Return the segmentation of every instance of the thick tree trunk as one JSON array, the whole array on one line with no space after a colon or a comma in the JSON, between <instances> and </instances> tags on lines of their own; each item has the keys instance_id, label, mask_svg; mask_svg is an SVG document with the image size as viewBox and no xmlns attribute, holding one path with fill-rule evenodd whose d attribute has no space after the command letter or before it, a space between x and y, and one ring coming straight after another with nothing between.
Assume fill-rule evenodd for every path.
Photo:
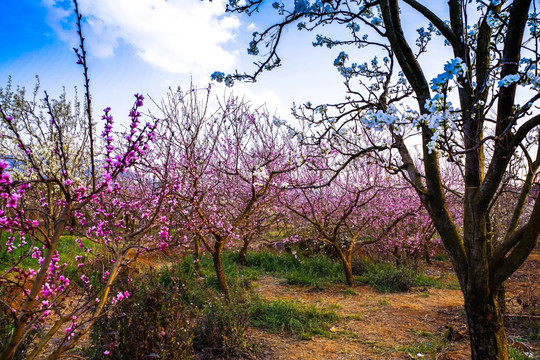
<instances>
[{"instance_id":1,"label":"thick tree trunk","mask_svg":"<svg viewBox=\"0 0 540 360\"><path fill-rule=\"evenodd\" d=\"M508 346L501 307L498 302L499 297L498 294L488 294L481 293L477 294L465 294L465 304L467 316L471 343L472 360L508 360Z\"/></svg>"},{"instance_id":2,"label":"thick tree trunk","mask_svg":"<svg viewBox=\"0 0 540 360\"><path fill-rule=\"evenodd\" d=\"M213 260L217 278L221 292L227 296L229 293L229 289L224 271L222 262L222 258L223 242L219 241L220 242L216 242L213 255Z\"/></svg>"}]
</instances>

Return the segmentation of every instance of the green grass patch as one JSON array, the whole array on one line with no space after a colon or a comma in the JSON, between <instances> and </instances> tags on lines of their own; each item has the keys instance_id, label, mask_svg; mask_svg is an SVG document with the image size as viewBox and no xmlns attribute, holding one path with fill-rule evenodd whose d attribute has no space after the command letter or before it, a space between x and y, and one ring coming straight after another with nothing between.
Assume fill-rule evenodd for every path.
<instances>
[{"instance_id":1,"label":"green grass patch","mask_svg":"<svg viewBox=\"0 0 540 360\"><path fill-rule=\"evenodd\" d=\"M311 339L313 335L319 335L327 337L331 337L332 333L330 331L331 325L340 318L335 311L327 309L320 309L311 305L307 305L295 300L281 300L266 301L255 298L250 305L250 322L252 326L265 329L275 333L284 332L288 332L296 335L303 339Z\"/></svg>"},{"instance_id":2,"label":"green grass patch","mask_svg":"<svg viewBox=\"0 0 540 360\"><path fill-rule=\"evenodd\" d=\"M39 243L27 239L25 244L21 244L20 236L14 234L15 238L14 244L16 244L15 248L10 254L4 246L0 247L0 271L5 271L16 262L22 259L19 263L17 267L25 269L31 268L35 269L39 268L39 263L37 259L31 257L33 248L36 247L42 249L43 245ZM67 235L61 237L58 243L56 250L60 254L60 263L66 263L68 268L68 272L73 272L77 265L75 259L77 255L82 256L84 260L89 255L80 249L76 240L76 236ZM95 243L85 238L81 238L83 246L96 251L97 246ZM6 232L2 232L0 240L2 244L6 243L9 234Z\"/></svg>"},{"instance_id":3,"label":"green grass patch","mask_svg":"<svg viewBox=\"0 0 540 360\"><path fill-rule=\"evenodd\" d=\"M409 291L414 284L415 278L418 274L411 268L403 266L396 266L391 263L367 263L363 274L359 276L360 281L368 284L379 291L386 292L404 292Z\"/></svg>"},{"instance_id":4,"label":"green grass patch","mask_svg":"<svg viewBox=\"0 0 540 360\"><path fill-rule=\"evenodd\" d=\"M252 252L247 254L246 259L249 266L253 268L277 275L286 279L288 285L304 285L308 286L321 287L329 283L338 283L344 281L343 271L341 265L328 257L320 254L307 257L297 254L297 257L290 253L285 253L281 255L269 252Z\"/></svg>"},{"instance_id":5,"label":"green grass patch","mask_svg":"<svg viewBox=\"0 0 540 360\"><path fill-rule=\"evenodd\" d=\"M508 349L508 351L509 359L516 360L528 360L539 359L536 357L540 354L536 353L527 353L520 349L514 348L511 344Z\"/></svg>"},{"instance_id":6,"label":"green grass patch","mask_svg":"<svg viewBox=\"0 0 540 360\"><path fill-rule=\"evenodd\" d=\"M459 285L455 279L451 278L449 283L446 278L438 278L427 276L423 271L419 271L404 265L396 265L390 262L372 262L365 260L357 259L354 264L357 271L357 279L361 282L365 283L382 292L404 292L408 291L413 287L431 287L447 289L448 288L455 288L459 289Z\"/></svg>"}]
</instances>

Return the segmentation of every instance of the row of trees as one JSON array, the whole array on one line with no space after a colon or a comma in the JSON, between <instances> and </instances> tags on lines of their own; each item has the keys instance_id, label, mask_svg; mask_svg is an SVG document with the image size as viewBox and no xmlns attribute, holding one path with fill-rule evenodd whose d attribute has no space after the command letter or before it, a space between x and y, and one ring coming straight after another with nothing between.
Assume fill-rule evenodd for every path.
<instances>
[{"instance_id":1,"label":"row of trees","mask_svg":"<svg viewBox=\"0 0 540 360\"><path fill-rule=\"evenodd\" d=\"M161 105L163 116L141 124L143 97L137 94L128 129L114 133L111 109L104 109L102 137L95 137L84 44L77 12L81 43L76 52L85 74L85 104L70 104L65 98L36 100L27 100L24 89L13 91L10 85L1 92L2 149L5 160L0 164L2 256L12 262L1 274L2 305L11 330L2 350L2 358L10 359L27 344L33 344L25 356L35 358L53 336L63 335L49 358L56 358L76 344L103 312L130 294L109 292L122 267L144 252L178 245L211 252L222 292L229 293L220 257L225 246L242 243L244 255L249 243L286 220L313 240L329 243L342 263L348 284L353 284L350 268L352 254L363 246L372 246L395 257L424 251L436 230L455 267L464 295L474 359L506 359L508 355L501 306L504 281L523 263L538 241L540 230L540 201L527 199L540 165L537 151L539 116L535 114L536 91L537 19L531 0L476 2L473 17L470 3L449 0L449 22L415 0L403 1L431 23L418 31L415 45L409 44L402 26L398 0L312 2L297 0L292 9L277 1L274 6L284 20L255 35L249 52L256 55L261 44L271 49L254 75L214 73L214 78L232 84L235 79L254 80L261 71L274 69L280 62L277 52L283 30L295 22L299 29L313 30L332 22L346 24L352 39L336 40L320 34L315 45L375 47L378 55L370 64L348 64L348 54L341 52L334 64L343 76L350 95L342 104L313 106L309 103L294 112L301 124L297 129L234 97L222 99L212 111L210 88L171 92ZM434 37L441 36L456 56L444 65L444 72L429 82L419 60ZM76 277L69 275L56 250L67 232L75 234L75 242L81 249ZM253 15L263 2L250 0L243 3L230 1L230 10ZM527 101L521 106L515 105L517 90L523 88ZM512 215L504 223L496 210L503 208ZM25 258L37 258L38 268L27 267ZM415 141L422 148L417 157L409 148ZM355 90L354 79L360 79L360 88ZM454 96L460 107L450 105ZM39 340L31 341L41 331Z\"/></svg>"},{"instance_id":2,"label":"row of trees","mask_svg":"<svg viewBox=\"0 0 540 360\"><path fill-rule=\"evenodd\" d=\"M63 338L48 358L56 358L75 345L105 311L130 294L112 294L111 290L122 268L143 253L172 247L193 248L197 261L202 251L211 253L220 287L224 295L229 292L221 258L224 248L229 245L240 251L242 261L252 240L267 241L267 234L277 231L279 222L289 238L329 244L343 265L346 282L353 286L352 255L366 246L375 247L379 253L400 259L432 252L431 241L435 232L411 186L390 176L370 158L360 158L351 163L351 167L338 173L330 169L340 154L301 143L289 127L262 108L253 108L246 102L232 96L215 102L215 111L211 111L211 87L172 91L160 106L163 117L141 125L143 97L136 94L128 128L116 133L110 108L104 110L101 136L90 143L91 116L64 99L27 100L24 89L13 90L9 84L0 94L3 125L2 148L1 176L2 200L2 262L8 264L1 273L3 319L13 330L3 348L3 358L8 359L20 353L31 359L41 354L54 336ZM76 271L65 264L57 249L63 241L67 247L76 248Z\"/></svg>"},{"instance_id":3,"label":"row of trees","mask_svg":"<svg viewBox=\"0 0 540 360\"><path fill-rule=\"evenodd\" d=\"M306 117L318 130L313 140L328 139L344 157L338 168L345 168L349 160L370 152L385 152L380 157L382 166L392 168L412 185L438 232L450 256L464 295L473 359L508 359L508 349L502 311L504 281L519 268L537 244L540 233L540 201L536 200L530 212L525 212L528 195L537 175L540 162L538 148L540 117L538 110L539 21L536 0L449 0L445 5L411 0L296 0L292 2L277 0L272 5L278 16L277 21L253 34L247 53L259 57L253 74L214 72L213 78L231 85L236 81L255 81L262 72L276 69L281 65L280 44L291 25L301 31L316 31L314 46L350 49L341 51L333 64L344 79L347 95L344 102L314 106L308 103L297 115ZM460 202L462 217L455 216L451 210L453 199L447 196L448 182L441 161L446 160L459 169L464 194ZM520 175L524 181L511 185L510 190L520 193L517 201L512 202L510 221L502 225L494 215L500 195L509 189L516 164L523 165ZM262 0L229 1L228 10L250 16L266 10ZM410 148L413 143L420 143L422 162L416 162ZM415 28L405 23L410 17L424 23ZM354 53L371 57L355 62L351 59ZM429 70L438 65L442 72L433 77ZM377 129L377 136L367 134ZM345 27L333 33L332 29Z\"/></svg>"},{"instance_id":4,"label":"row of trees","mask_svg":"<svg viewBox=\"0 0 540 360\"><path fill-rule=\"evenodd\" d=\"M79 119L81 112L63 99L59 101L43 100L40 108L48 110L49 122L38 113L39 105L25 99L22 88L13 94L9 87L0 93L6 134L2 143L4 156L9 155L10 164L2 161L2 227L5 242L2 246L3 260L11 262L1 275L3 309L14 329L2 355L8 360L39 334L40 339L26 355L31 359L41 353L51 338L61 336L63 340L49 358L55 358L74 346L104 312L130 294L109 292L122 268L144 253L179 247L195 253L196 262L204 251L211 254L220 288L225 295L229 290L221 259L224 248L229 246L240 252L240 260L244 261L249 246L255 239L259 242L300 240L313 246L325 244L342 264L347 285L353 286L352 262L354 254L370 252L397 262L430 257L438 243L435 227L411 185L399 177L392 176L392 168L381 167L374 156L362 156L350 161L346 168L335 170L344 155L326 145L302 143L296 132L262 108L253 108L246 102L232 96L216 102L218 110L210 111L212 100L210 87L171 91L160 107L163 115L155 124L140 125L142 96L136 95L135 105L129 114L131 121L127 129L114 133L111 110L106 108L102 120L103 132L98 140L96 170L92 174L87 137L70 138L67 134L89 130L88 118ZM452 215L460 219L462 189L449 167L447 197L454 199L451 206ZM77 271L68 271L56 248L62 241L72 242L66 246L78 247ZM44 135L55 144L49 153L41 152L37 145ZM26 258L37 258L39 267L27 266ZM77 128L68 127L76 120Z\"/></svg>"}]
</instances>

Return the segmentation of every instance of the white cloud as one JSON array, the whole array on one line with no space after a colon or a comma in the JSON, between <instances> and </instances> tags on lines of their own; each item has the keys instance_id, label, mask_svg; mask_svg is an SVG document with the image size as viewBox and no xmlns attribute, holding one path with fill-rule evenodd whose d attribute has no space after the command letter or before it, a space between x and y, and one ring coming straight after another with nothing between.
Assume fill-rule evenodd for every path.
<instances>
[{"instance_id":1,"label":"white cloud","mask_svg":"<svg viewBox=\"0 0 540 360\"><path fill-rule=\"evenodd\" d=\"M236 83L233 88L227 88L222 84L214 84L213 90L215 94L232 92L234 95L247 101L255 108L265 105L271 115L275 115L281 118L288 119L292 118L291 113L290 104L284 105L281 97L271 89L263 87L262 84L250 84Z\"/></svg>"},{"instance_id":2,"label":"white cloud","mask_svg":"<svg viewBox=\"0 0 540 360\"><path fill-rule=\"evenodd\" d=\"M240 26L240 21L235 15L224 14L225 0L204 1L194 0L79 0L79 7L87 22L83 31L87 40L88 52L97 57L110 57L121 43L133 46L137 55L146 62L166 71L179 74L208 75L215 70L233 70L237 60L236 52L224 49L225 45L234 39L235 32ZM66 3L58 0L42 0L42 4L48 9L48 21L63 41L74 42L73 29L66 29L66 18L72 14L60 5Z\"/></svg>"}]
</instances>

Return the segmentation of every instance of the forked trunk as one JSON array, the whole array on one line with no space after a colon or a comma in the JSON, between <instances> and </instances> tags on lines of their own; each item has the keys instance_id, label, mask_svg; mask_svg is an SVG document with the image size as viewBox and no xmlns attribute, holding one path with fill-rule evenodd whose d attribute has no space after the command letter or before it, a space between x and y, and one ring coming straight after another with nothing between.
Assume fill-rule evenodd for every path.
<instances>
[{"instance_id":1,"label":"forked trunk","mask_svg":"<svg viewBox=\"0 0 540 360\"><path fill-rule=\"evenodd\" d=\"M508 345L503 318L502 309L499 303L499 294L466 294L465 304L471 343L472 360L508 360Z\"/></svg>"}]
</instances>

